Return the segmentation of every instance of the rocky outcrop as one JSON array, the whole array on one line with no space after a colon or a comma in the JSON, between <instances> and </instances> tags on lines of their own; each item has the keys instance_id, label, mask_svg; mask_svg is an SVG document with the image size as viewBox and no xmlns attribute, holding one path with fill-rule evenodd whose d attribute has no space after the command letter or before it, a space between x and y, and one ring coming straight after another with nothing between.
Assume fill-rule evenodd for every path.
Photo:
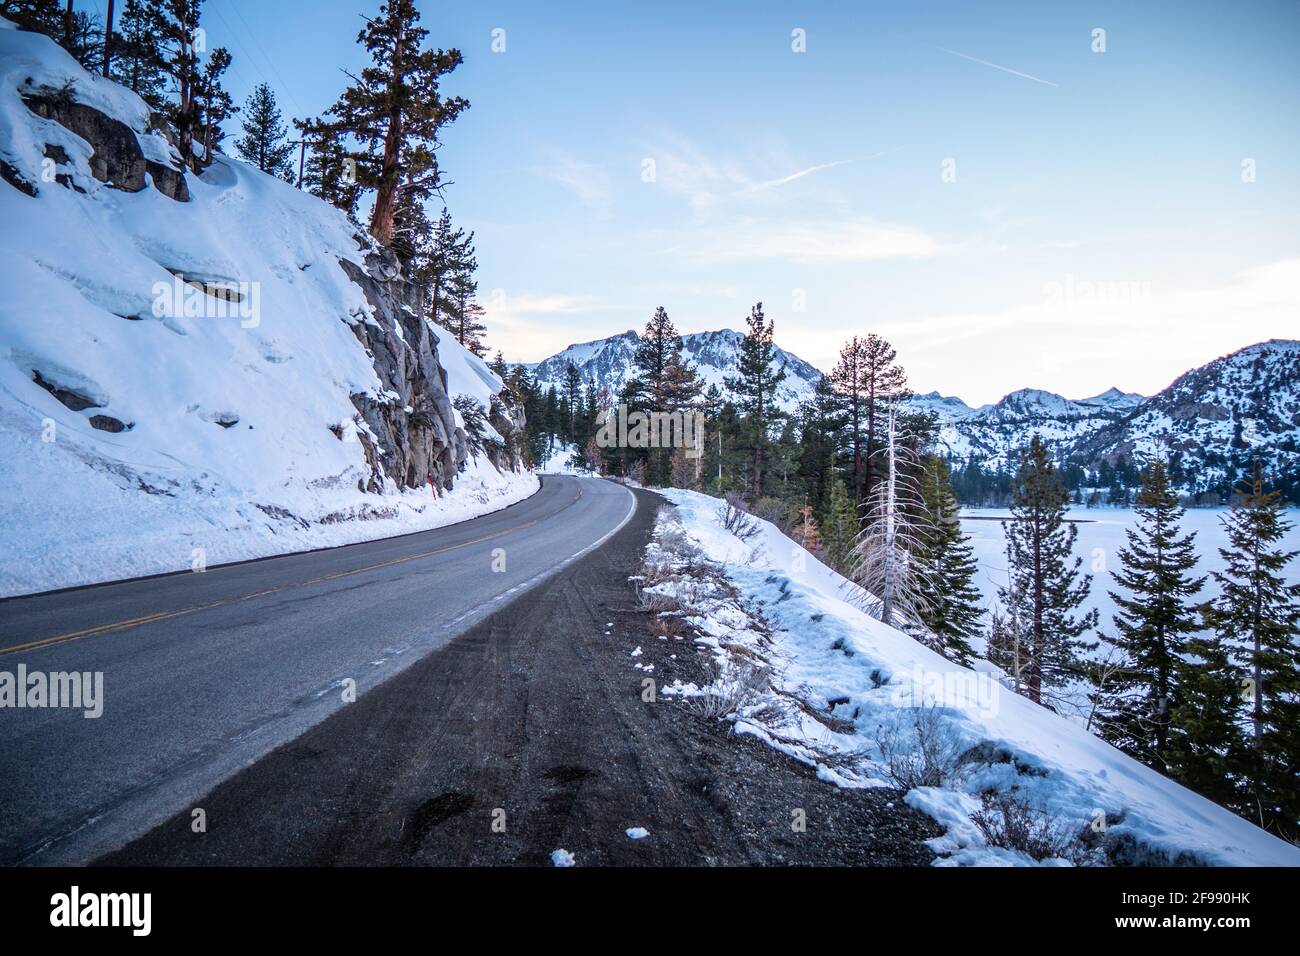
<instances>
[{"instance_id":1,"label":"rocky outcrop","mask_svg":"<svg viewBox=\"0 0 1300 956\"><path fill-rule=\"evenodd\" d=\"M183 171L146 158L135 133L128 125L93 108L73 100L69 92L61 90L40 90L23 94L23 101L33 113L57 123L89 142L93 152L89 164L92 177L112 187L128 192L138 192L147 187L150 178L159 191L176 201L185 202L189 201L189 192Z\"/></svg>"},{"instance_id":2,"label":"rocky outcrop","mask_svg":"<svg viewBox=\"0 0 1300 956\"><path fill-rule=\"evenodd\" d=\"M370 356L384 389L382 398L360 393L351 398L371 434L359 435L373 472L366 490L380 491L386 479L411 489L431 482L437 489L448 490L470 455L469 441L457 422L438 352L437 332L422 318L417 288L404 280L396 257L388 250L372 249L366 256L365 269L347 260L339 260L343 270L364 291L374 317L360 321L352 328ZM507 440L507 448L490 452L497 467L513 465L513 434L523 431L522 409L505 394L492 401L492 423Z\"/></svg>"}]
</instances>

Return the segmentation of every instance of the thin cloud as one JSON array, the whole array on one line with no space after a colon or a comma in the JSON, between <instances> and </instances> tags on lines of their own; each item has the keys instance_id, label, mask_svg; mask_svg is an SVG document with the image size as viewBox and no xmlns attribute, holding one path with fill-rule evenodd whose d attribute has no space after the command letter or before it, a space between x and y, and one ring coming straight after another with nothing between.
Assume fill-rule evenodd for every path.
<instances>
[{"instance_id":1,"label":"thin cloud","mask_svg":"<svg viewBox=\"0 0 1300 956\"><path fill-rule=\"evenodd\" d=\"M531 167L534 172L558 184L570 192L599 218L609 218L612 213L612 191L608 171L601 165L576 161L570 157L557 155L553 163Z\"/></svg>"},{"instance_id":2,"label":"thin cloud","mask_svg":"<svg viewBox=\"0 0 1300 956\"><path fill-rule=\"evenodd\" d=\"M800 179L819 171L845 165L852 162L852 160L841 160L808 167L786 176L780 178L758 183L742 191L747 194L775 188Z\"/></svg>"},{"instance_id":3,"label":"thin cloud","mask_svg":"<svg viewBox=\"0 0 1300 956\"><path fill-rule=\"evenodd\" d=\"M1051 87L1059 86L1054 82L1001 65L975 57L956 51L940 47L935 47L940 51L992 68Z\"/></svg>"}]
</instances>

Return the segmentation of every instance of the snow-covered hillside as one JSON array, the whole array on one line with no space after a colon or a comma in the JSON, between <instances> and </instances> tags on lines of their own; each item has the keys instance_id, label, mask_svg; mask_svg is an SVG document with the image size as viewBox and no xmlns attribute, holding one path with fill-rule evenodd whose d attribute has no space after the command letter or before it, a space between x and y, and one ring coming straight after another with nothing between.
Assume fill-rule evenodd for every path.
<instances>
[{"instance_id":1,"label":"snow-covered hillside","mask_svg":"<svg viewBox=\"0 0 1300 956\"><path fill-rule=\"evenodd\" d=\"M0 307L0 482L4 487L0 595L192 567L433 527L509 504L536 489L535 477L470 456L452 398L470 394L504 428L511 414L495 397L502 384L482 362L404 307L392 264L340 211L244 164L221 156L200 176L181 173L178 155L160 121L128 90L83 70L49 38L0 23L0 249L8 279Z\"/></svg>"},{"instance_id":2,"label":"snow-covered hillside","mask_svg":"<svg viewBox=\"0 0 1300 956\"><path fill-rule=\"evenodd\" d=\"M568 363L573 362L578 368L585 385L606 389L614 398L635 372L634 354L641 338L633 329L618 335L572 346L529 368L544 387L562 388ZM683 355L693 366L703 387L714 385L726 393L725 378L735 375L743 334L729 329L681 335ZM784 365L787 377L778 389L778 404L786 411L794 411L801 402L809 398L822 373L800 358L778 347L774 365Z\"/></svg>"},{"instance_id":3,"label":"snow-covered hillside","mask_svg":"<svg viewBox=\"0 0 1300 956\"><path fill-rule=\"evenodd\" d=\"M718 679L707 688L672 683L661 690L666 699L710 698L718 702L710 710L696 704L694 712L731 717L738 732L749 733L816 768L821 778L843 787L900 786L898 776L912 774L925 762L944 772L942 784L912 786L906 802L939 820L948 832L931 843L941 865L1007 865L1079 863L1202 863L1214 865L1300 865L1299 850L1121 753L1080 726L1002 687L985 663L982 673L958 666L859 609L860 591L766 522L752 518L754 532L743 540L723 527L719 500L690 491L666 490L676 508L662 511L640 585L654 598L646 604L683 617L716 661ZM1061 855L1043 854L1039 860L1010 847L993 845L974 819L999 795L1008 797L1035 823L1050 829ZM736 591L711 586L699 558L712 562Z\"/></svg>"}]
</instances>

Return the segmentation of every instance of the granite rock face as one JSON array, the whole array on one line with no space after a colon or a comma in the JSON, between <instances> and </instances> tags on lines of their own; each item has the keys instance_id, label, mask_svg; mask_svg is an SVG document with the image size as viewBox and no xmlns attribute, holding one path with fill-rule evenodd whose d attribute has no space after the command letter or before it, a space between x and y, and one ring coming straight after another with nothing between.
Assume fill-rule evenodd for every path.
<instances>
[{"instance_id":1,"label":"granite rock face","mask_svg":"<svg viewBox=\"0 0 1300 956\"><path fill-rule=\"evenodd\" d=\"M384 388L384 398L355 393L351 399L373 435L360 435L373 472L368 490L380 491L386 478L411 489L431 482L436 489L448 490L471 453L465 433L458 425L438 351L438 332L422 317L418 289L401 277L400 265L389 249L373 249L367 255L364 269L349 261L339 260L343 270L363 291L373 310L373 318L358 322L352 329L367 351ZM511 467L516 463L510 448L523 428L523 410L508 393L503 392L493 399L489 421L508 442L507 448L489 448L489 457L498 468Z\"/></svg>"}]
</instances>

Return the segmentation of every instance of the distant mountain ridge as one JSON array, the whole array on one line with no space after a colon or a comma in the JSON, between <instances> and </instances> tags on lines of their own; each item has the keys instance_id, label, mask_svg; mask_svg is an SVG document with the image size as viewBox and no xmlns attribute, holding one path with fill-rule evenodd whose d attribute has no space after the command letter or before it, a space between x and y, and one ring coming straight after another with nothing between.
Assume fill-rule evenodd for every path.
<instances>
[{"instance_id":1,"label":"distant mountain ridge","mask_svg":"<svg viewBox=\"0 0 1300 956\"><path fill-rule=\"evenodd\" d=\"M972 408L959 398L932 392L911 397L909 406L937 414L941 450L956 462L978 461L985 469L1010 468L1033 434L1041 434L1058 456L1092 468L1124 459L1141 461L1157 453L1170 454L1179 465L1180 486L1191 493L1213 491L1232 481L1252 456L1259 456L1292 486L1300 479L1300 341L1276 339L1251 345L1184 373L1168 387L1150 398L1112 388L1097 395L1073 400L1040 388L1012 391L997 402ZM577 344L529 368L544 386L561 386L568 360L576 364L585 383L617 393L633 373L638 334L631 330L613 337ZM735 373L742 334L731 329L682 335L684 355L694 364L702 381L725 389L724 378ZM780 390L778 405L791 412L812 393L822 372L792 353L778 347L778 361L784 361L788 375Z\"/></svg>"},{"instance_id":2,"label":"distant mountain ridge","mask_svg":"<svg viewBox=\"0 0 1300 956\"><path fill-rule=\"evenodd\" d=\"M629 330L621 334L571 346L543 361L527 367L544 387L562 387L568 362L572 361L577 367L585 385L608 389L611 396L616 396L633 375L635 367L634 356L641 339L637 331ZM740 348L744 334L724 328L717 331L681 335L683 355L694 367L703 386L716 385L725 392L725 378L736 374ZM791 412L804 400L810 397L822 372L797 356L778 347L775 364L785 366L786 378L778 388L777 401L783 410Z\"/></svg>"}]
</instances>

